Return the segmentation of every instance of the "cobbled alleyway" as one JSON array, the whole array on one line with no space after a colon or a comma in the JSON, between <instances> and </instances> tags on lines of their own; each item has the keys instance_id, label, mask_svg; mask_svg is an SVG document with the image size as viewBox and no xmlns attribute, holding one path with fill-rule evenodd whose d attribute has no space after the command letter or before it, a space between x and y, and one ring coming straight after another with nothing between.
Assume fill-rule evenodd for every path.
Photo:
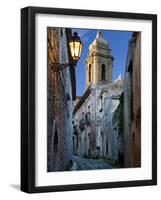
<instances>
[{"instance_id":1,"label":"cobbled alleyway","mask_svg":"<svg viewBox=\"0 0 161 200\"><path fill-rule=\"evenodd\" d=\"M112 167L111 165L102 160L96 159L88 159L76 156L73 156L73 165L71 170L90 170L94 169L92 170L97 169L111 169Z\"/></svg>"}]
</instances>

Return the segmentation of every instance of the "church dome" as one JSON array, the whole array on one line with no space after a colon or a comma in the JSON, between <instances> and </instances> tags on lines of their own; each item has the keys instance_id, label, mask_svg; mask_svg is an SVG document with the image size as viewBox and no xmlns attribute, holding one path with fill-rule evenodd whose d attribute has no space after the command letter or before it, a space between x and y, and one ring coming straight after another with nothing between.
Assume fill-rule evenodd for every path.
<instances>
[{"instance_id":1,"label":"church dome","mask_svg":"<svg viewBox=\"0 0 161 200\"><path fill-rule=\"evenodd\" d=\"M89 47L89 50L91 50L95 47L98 47L108 49L108 41L103 38L103 36L102 32L98 31L96 37Z\"/></svg>"}]
</instances>

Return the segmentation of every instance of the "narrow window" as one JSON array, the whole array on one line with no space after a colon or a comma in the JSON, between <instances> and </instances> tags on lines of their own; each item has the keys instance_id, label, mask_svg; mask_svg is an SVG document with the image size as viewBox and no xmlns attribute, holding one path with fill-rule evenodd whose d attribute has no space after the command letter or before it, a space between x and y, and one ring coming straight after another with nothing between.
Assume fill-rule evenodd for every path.
<instances>
[{"instance_id":1,"label":"narrow window","mask_svg":"<svg viewBox=\"0 0 161 200\"><path fill-rule=\"evenodd\" d=\"M90 83L91 81L91 63L89 66L89 73L88 71L89 75L88 73L89 81Z\"/></svg>"},{"instance_id":2,"label":"narrow window","mask_svg":"<svg viewBox=\"0 0 161 200\"><path fill-rule=\"evenodd\" d=\"M90 119L91 114L90 111L90 106L88 106L88 111L89 121Z\"/></svg>"},{"instance_id":3,"label":"narrow window","mask_svg":"<svg viewBox=\"0 0 161 200\"><path fill-rule=\"evenodd\" d=\"M108 141L106 141L106 155L108 155Z\"/></svg>"},{"instance_id":4,"label":"narrow window","mask_svg":"<svg viewBox=\"0 0 161 200\"><path fill-rule=\"evenodd\" d=\"M88 112L90 112L90 106L88 106Z\"/></svg>"},{"instance_id":5,"label":"narrow window","mask_svg":"<svg viewBox=\"0 0 161 200\"><path fill-rule=\"evenodd\" d=\"M58 137L57 130L55 131L54 140L54 145L58 145Z\"/></svg>"},{"instance_id":6,"label":"narrow window","mask_svg":"<svg viewBox=\"0 0 161 200\"><path fill-rule=\"evenodd\" d=\"M84 116L84 111L82 114L82 119Z\"/></svg>"},{"instance_id":7,"label":"narrow window","mask_svg":"<svg viewBox=\"0 0 161 200\"><path fill-rule=\"evenodd\" d=\"M103 96L101 94L100 98L99 102L100 100L100 112L102 112L103 108Z\"/></svg>"},{"instance_id":8,"label":"narrow window","mask_svg":"<svg viewBox=\"0 0 161 200\"><path fill-rule=\"evenodd\" d=\"M101 79L101 80L105 81L105 75L106 71L105 66L106 68L105 64L102 64Z\"/></svg>"},{"instance_id":9,"label":"narrow window","mask_svg":"<svg viewBox=\"0 0 161 200\"><path fill-rule=\"evenodd\" d=\"M53 149L54 153L57 153L58 151L58 137L57 128L55 131L53 145Z\"/></svg>"}]
</instances>

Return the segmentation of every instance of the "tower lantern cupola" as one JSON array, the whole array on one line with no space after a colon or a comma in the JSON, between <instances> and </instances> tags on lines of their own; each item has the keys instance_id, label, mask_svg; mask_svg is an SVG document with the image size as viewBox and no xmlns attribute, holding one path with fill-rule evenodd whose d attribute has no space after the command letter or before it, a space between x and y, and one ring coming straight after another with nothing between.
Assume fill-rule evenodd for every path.
<instances>
[{"instance_id":1,"label":"tower lantern cupola","mask_svg":"<svg viewBox=\"0 0 161 200\"><path fill-rule=\"evenodd\" d=\"M86 88L91 84L95 84L93 85L100 84L106 84L111 82L112 80L112 67L114 58L113 57L111 54L111 50L110 50L108 41L107 40L103 38L103 33L99 31L98 31L96 35L96 37L89 47L89 51L88 56L85 62L86 66Z\"/></svg>"}]
</instances>

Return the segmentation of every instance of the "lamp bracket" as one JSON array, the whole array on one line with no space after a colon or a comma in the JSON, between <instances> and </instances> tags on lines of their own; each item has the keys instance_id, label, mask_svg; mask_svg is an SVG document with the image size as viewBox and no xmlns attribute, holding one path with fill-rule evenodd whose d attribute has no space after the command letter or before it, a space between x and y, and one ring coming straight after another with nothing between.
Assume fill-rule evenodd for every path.
<instances>
[{"instance_id":1,"label":"lamp bracket","mask_svg":"<svg viewBox=\"0 0 161 200\"><path fill-rule=\"evenodd\" d=\"M68 63L52 63L52 69L55 73L56 72L60 71L66 68L72 64Z\"/></svg>"}]
</instances>

